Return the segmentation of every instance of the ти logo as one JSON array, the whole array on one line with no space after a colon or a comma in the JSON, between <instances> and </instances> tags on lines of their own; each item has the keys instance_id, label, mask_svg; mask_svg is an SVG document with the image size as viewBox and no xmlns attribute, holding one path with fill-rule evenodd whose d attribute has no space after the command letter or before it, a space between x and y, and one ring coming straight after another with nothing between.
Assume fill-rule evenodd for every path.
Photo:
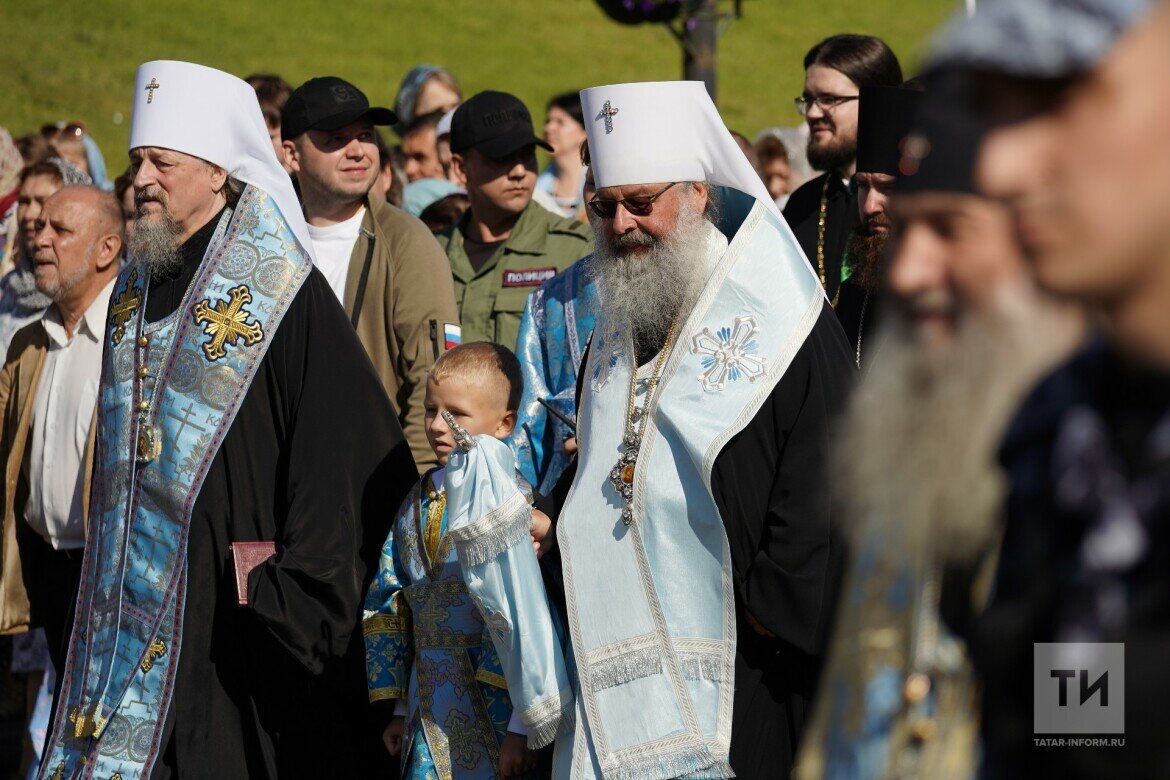
<instances>
[{"instance_id":1,"label":"\u0442\u0438 logo","mask_svg":"<svg viewBox=\"0 0 1170 780\"><path fill-rule=\"evenodd\" d=\"M1124 643L1034 643L1034 732L1038 734L1076 734L1080 735L1123 734L1125 693Z\"/></svg>"}]
</instances>

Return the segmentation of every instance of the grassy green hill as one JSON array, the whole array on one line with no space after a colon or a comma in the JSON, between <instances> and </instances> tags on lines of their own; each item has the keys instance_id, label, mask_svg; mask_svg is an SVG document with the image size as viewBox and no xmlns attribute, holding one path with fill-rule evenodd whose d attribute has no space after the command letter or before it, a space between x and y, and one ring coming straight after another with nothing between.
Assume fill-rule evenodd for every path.
<instances>
[{"instance_id":1,"label":"grassy green hill","mask_svg":"<svg viewBox=\"0 0 1170 780\"><path fill-rule=\"evenodd\" d=\"M242 75L257 71L278 72L295 85L311 76L333 74L352 80L376 102L390 106L402 75L415 63L432 62L448 66L462 82L467 95L491 87L517 93L541 118L545 99L557 92L605 83L681 77L681 52L669 32L657 26L624 27L611 21L589 0L168 0L55 0L45 3L11 3L3 13L6 45L0 49L0 124L20 135L53 119L78 119L86 122L105 153L113 175L123 166L134 72L140 62L161 58L190 60ZM837 32L866 32L884 37L912 70L931 31L958 5L957 0L744 0L742 18L730 24L718 48L720 107L729 126L751 136L762 127L798 123L791 99L801 90L801 56L814 41Z\"/></svg>"}]
</instances>

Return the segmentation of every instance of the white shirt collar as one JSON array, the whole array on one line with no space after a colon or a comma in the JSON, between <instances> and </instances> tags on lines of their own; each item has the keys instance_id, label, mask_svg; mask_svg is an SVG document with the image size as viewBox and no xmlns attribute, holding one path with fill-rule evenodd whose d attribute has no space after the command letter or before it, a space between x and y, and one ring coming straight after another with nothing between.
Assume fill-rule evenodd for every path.
<instances>
[{"instance_id":1,"label":"white shirt collar","mask_svg":"<svg viewBox=\"0 0 1170 780\"><path fill-rule=\"evenodd\" d=\"M100 342L103 336L109 303L116 280L116 276L101 290L81 317L75 329L75 335L82 332L94 343ZM49 305L42 318L42 324L51 342L58 347L67 347L71 341L65 329L56 305Z\"/></svg>"}]
</instances>

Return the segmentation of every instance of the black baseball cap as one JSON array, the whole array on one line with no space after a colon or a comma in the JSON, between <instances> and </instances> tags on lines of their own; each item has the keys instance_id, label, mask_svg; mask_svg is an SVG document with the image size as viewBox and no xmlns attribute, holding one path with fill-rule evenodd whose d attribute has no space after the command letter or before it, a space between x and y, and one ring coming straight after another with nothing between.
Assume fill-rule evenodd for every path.
<instances>
[{"instance_id":1,"label":"black baseball cap","mask_svg":"<svg viewBox=\"0 0 1170 780\"><path fill-rule=\"evenodd\" d=\"M338 77L327 76L310 79L291 93L283 109L281 131L282 140L292 139L311 129L332 130L344 127L360 119L366 119L376 126L389 126L397 123L397 117L391 110L381 107L371 107L365 94L354 85Z\"/></svg>"},{"instance_id":2,"label":"black baseball cap","mask_svg":"<svg viewBox=\"0 0 1170 780\"><path fill-rule=\"evenodd\" d=\"M454 154L474 148L487 157L494 159L504 158L523 147L536 144L551 152L553 147L534 134L531 116L524 103L511 94L495 91L483 91L472 97L457 108L451 122L450 149Z\"/></svg>"}]
</instances>

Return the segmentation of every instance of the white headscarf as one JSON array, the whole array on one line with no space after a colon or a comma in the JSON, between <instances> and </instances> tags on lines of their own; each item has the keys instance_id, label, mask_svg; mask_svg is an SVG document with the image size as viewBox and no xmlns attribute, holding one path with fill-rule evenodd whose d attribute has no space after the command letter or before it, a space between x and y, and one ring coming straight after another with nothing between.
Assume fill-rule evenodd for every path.
<instances>
[{"instance_id":1,"label":"white headscarf","mask_svg":"<svg viewBox=\"0 0 1170 780\"><path fill-rule=\"evenodd\" d=\"M265 191L276 203L305 252L312 256L313 247L291 179L278 162L253 88L237 77L208 67L185 62L160 60L142 64L137 71L129 148L148 147L166 148L201 158L226 170L230 176Z\"/></svg>"}]
</instances>

